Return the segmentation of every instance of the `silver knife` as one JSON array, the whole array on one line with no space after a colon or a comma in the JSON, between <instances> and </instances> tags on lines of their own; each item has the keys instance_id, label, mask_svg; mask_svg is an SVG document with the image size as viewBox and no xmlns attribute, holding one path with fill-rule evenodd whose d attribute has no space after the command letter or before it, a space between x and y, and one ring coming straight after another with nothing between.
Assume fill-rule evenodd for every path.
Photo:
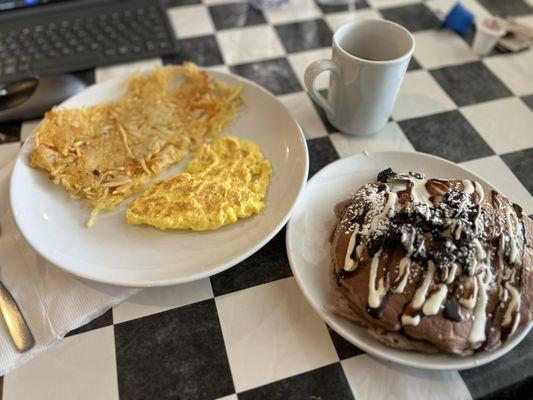
<instances>
[{"instance_id":1,"label":"silver knife","mask_svg":"<svg viewBox=\"0 0 533 400\"><path fill-rule=\"evenodd\" d=\"M35 341L27 323L18 306L11 294L0 279L0 310L14 344L17 350L22 353L27 351L33 347L35 343Z\"/></svg>"}]
</instances>

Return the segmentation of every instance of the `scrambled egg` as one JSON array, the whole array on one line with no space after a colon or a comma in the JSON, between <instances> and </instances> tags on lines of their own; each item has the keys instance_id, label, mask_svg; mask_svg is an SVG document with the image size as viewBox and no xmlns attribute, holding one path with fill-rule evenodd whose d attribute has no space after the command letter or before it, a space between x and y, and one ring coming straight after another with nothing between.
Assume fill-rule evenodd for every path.
<instances>
[{"instance_id":1,"label":"scrambled egg","mask_svg":"<svg viewBox=\"0 0 533 400\"><path fill-rule=\"evenodd\" d=\"M261 211L264 207L264 200L269 182L271 167L269 161L264 158L258 146L249 140L241 140L231 136L215 138L211 144L205 144L197 151L184 172L167 179L157 181L152 185L137 199L131 204L127 211L127 222L134 224L149 224L161 229L191 229L199 231L216 229L224 225L236 222L240 218L246 218Z\"/></svg>"}]
</instances>

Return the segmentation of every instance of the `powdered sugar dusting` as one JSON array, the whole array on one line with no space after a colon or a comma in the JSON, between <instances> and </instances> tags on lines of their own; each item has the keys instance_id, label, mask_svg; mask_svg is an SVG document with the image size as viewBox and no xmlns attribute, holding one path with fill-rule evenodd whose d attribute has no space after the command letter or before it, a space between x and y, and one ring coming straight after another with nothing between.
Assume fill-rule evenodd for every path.
<instances>
[{"instance_id":1,"label":"powdered sugar dusting","mask_svg":"<svg viewBox=\"0 0 533 400\"><path fill-rule=\"evenodd\" d=\"M520 219L508 205L504 213L493 213L494 217L489 218L482 202L486 202L484 190L478 182L468 180L454 181L435 179L426 179L424 175L412 172L405 174L396 174L390 168L378 174L378 183L366 184L353 194L352 201L345 210L340 226L345 235L349 235L351 243L347 257L355 258L354 270L364 248L373 260L373 279L377 279L376 260L382 253L391 252L400 247L406 252L399 265L394 266L397 276L390 288L394 293L403 293L406 286L414 284L409 268L412 262L423 268L428 279L428 265L432 265L437 271L426 288L424 296L433 288L438 288L439 292L434 292L431 304L426 305L426 311L431 315L437 315L444 307L444 298L446 294L455 298L456 303L472 309L481 301L475 309L476 318L475 331L468 337L473 341L485 339L481 333L486 320L485 309L488 293L493 285L500 284L501 302L508 304L509 291L516 287L516 270L506 267L504 272L503 263L514 265L519 258L520 249L518 244L526 238L520 236ZM427 299L418 298L416 306L404 320L416 325L421 318L420 312ZM374 292L379 291L379 298L387 298L377 281L370 284L374 294L369 304L370 309L382 308ZM507 315L515 315L516 302L507 308ZM499 258L498 266L491 267L491 257ZM492 201L494 207L501 206L501 201L497 199ZM456 318L462 318L458 309L454 314Z\"/></svg>"}]
</instances>

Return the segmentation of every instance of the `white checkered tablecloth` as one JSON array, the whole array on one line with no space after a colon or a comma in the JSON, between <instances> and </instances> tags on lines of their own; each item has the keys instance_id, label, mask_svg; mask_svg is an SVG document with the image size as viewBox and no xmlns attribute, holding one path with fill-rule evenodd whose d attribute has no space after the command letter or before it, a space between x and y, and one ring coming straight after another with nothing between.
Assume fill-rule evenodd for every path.
<instances>
[{"instance_id":1,"label":"white checkered tablecloth","mask_svg":"<svg viewBox=\"0 0 533 400\"><path fill-rule=\"evenodd\" d=\"M209 68L236 73L263 85L278 97L299 121L308 140L312 174L335 159L366 150L414 150L426 152L458 162L481 175L522 206L527 214L533 215L533 50L512 54L493 53L481 59L471 51L472 30L464 38L439 27L438 11L447 11L455 0L357 0L356 11L337 6L323 7L310 0L291 0L288 9L262 12L232 0L169 0L168 12L183 49L177 55L125 65L102 68L80 74L93 83L146 66L192 61ZM284 230L256 254L224 273L186 285L145 290L77 331L55 347L3 377L3 400L44 399L278 399L470 399L533 398L533 333L528 336L514 351L489 365L463 372L427 372L388 364L368 356L332 332L310 308L296 286L285 254ZM362 138L344 136L329 125L303 89L303 71L311 61L329 57L332 31L353 18L385 18L398 22L414 33L417 48L388 125L375 136ZM533 26L533 2L529 0L463 0L463 4L479 17L490 14L516 16L519 21ZM0 167L14 158L21 144L38 121L0 123ZM322 90L327 88L326 76L317 81Z\"/></svg>"}]
</instances>

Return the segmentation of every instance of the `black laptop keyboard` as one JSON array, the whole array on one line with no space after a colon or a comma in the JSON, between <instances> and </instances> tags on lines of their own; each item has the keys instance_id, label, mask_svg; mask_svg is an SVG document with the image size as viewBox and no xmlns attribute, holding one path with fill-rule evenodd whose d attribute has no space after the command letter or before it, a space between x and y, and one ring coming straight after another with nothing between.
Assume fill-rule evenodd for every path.
<instances>
[{"instance_id":1,"label":"black laptop keyboard","mask_svg":"<svg viewBox=\"0 0 533 400\"><path fill-rule=\"evenodd\" d=\"M8 31L0 31L0 78L6 79L42 73L63 72L136 59L170 52L174 50L175 44L165 16L159 8L150 5L143 7L137 7L86 16L77 16L56 21L17 27Z\"/></svg>"}]
</instances>

